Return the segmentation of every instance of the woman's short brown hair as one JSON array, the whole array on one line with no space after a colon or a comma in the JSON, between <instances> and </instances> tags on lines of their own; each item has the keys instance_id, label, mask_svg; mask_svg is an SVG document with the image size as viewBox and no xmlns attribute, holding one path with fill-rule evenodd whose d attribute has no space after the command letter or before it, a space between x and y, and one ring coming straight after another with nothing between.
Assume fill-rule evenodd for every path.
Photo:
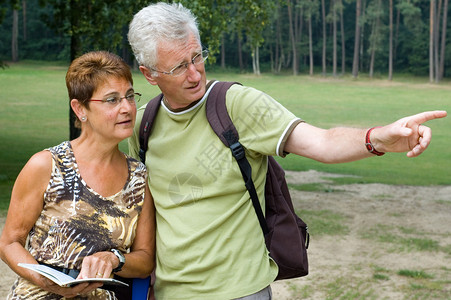
<instances>
[{"instance_id":1,"label":"woman's short brown hair","mask_svg":"<svg viewBox=\"0 0 451 300\"><path fill-rule=\"evenodd\" d=\"M133 85L133 81L130 68L121 57L106 51L92 51L94 52L89 52L75 59L70 65L66 75L66 85L68 90L69 100L76 99L85 107L89 107L89 100L92 96L98 87L111 77L125 79ZM80 127L80 122L77 118L75 122L76 127Z\"/></svg>"}]
</instances>

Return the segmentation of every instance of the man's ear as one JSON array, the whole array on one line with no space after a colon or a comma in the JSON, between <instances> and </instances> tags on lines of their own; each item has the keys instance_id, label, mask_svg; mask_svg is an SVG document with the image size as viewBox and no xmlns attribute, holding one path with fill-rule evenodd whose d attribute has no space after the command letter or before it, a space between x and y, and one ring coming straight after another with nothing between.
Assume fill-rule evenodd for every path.
<instances>
[{"instance_id":1,"label":"man's ear","mask_svg":"<svg viewBox=\"0 0 451 300\"><path fill-rule=\"evenodd\" d=\"M153 85L157 85L157 83L155 79L155 76L151 75L153 74L153 71L149 70L147 67L143 66L139 66L139 68L142 73L149 83Z\"/></svg>"}]
</instances>

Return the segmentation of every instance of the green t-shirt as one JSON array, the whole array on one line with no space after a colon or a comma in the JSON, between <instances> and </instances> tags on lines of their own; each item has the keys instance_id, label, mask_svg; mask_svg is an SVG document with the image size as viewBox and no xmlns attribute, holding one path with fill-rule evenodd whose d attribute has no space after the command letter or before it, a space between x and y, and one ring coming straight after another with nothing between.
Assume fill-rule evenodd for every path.
<instances>
[{"instance_id":1,"label":"green t-shirt","mask_svg":"<svg viewBox=\"0 0 451 300\"><path fill-rule=\"evenodd\" d=\"M203 99L194 106L182 112L172 112L162 103L154 123L146 157L150 188L155 202L157 226L156 243L157 262L155 291L157 299L230 299L252 294L269 285L277 275L278 269L265 247L263 234L237 164L230 152L212 130L206 118L205 103L208 91ZM284 143L291 130L301 121L269 96L252 88L233 85L227 92L226 101L228 112L240 135L240 141L246 149L246 155L252 167L253 180L261 202L264 208L264 189L268 155L285 156L282 152ZM138 137L140 121L144 111L143 107L138 110L135 132L129 143L131 156L138 157L139 147Z\"/></svg>"}]
</instances>

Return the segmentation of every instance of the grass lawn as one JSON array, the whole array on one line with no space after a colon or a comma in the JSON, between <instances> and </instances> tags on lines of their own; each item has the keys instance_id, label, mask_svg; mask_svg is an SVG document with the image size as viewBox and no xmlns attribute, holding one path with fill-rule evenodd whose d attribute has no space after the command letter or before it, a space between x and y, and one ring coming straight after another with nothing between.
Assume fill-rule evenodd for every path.
<instances>
[{"instance_id":1,"label":"grass lawn","mask_svg":"<svg viewBox=\"0 0 451 300\"><path fill-rule=\"evenodd\" d=\"M354 81L351 77L332 78L317 76L279 76L267 74L258 77L251 74L214 73L208 72L209 79L234 80L264 91L278 100L297 115L313 125L323 127L344 126L367 127L391 122L405 116L427 110L443 109L451 112L451 85L447 83L436 85L427 84L428 78L401 78L392 82L382 79L370 80L364 77ZM8 206L11 189L17 174L32 154L68 139L69 132L68 111L69 107L65 82L66 65L46 63L25 62L11 65L0 72L0 211L5 211ZM451 123L451 117L445 119L432 121L427 124L433 129L434 138L427 152L417 158L409 159L403 154L388 154L383 157L376 157L357 162L338 165L325 165L307 159L292 156L279 160L286 169L297 170L307 170L312 169L329 172L359 175L358 179L345 179L354 182L377 182L393 184L422 185L443 185L451 183L451 174L448 169L451 158L451 140L448 133ZM141 105L158 93L159 89L149 85L140 73L135 73L135 90L143 94ZM121 149L127 151L126 143L121 143Z\"/></svg>"}]
</instances>

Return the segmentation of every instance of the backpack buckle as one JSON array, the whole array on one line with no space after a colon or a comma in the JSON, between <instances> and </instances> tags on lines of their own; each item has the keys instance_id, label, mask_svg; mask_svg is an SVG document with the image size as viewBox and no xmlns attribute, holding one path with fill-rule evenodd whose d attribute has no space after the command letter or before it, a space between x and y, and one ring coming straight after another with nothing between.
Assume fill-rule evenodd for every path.
<instances>
[{"instance_id":1,"label":"backpack buckle","mask_svg":"<svg viewBox=\"0 0 451 300\"><path fill-rule=\"evenodd\" d=\"M244 158L245 156L245 152L243 147L238 141L230 146L231 152L232 150L232 155L238 160Z\"/></svg>"}]
</instances>

